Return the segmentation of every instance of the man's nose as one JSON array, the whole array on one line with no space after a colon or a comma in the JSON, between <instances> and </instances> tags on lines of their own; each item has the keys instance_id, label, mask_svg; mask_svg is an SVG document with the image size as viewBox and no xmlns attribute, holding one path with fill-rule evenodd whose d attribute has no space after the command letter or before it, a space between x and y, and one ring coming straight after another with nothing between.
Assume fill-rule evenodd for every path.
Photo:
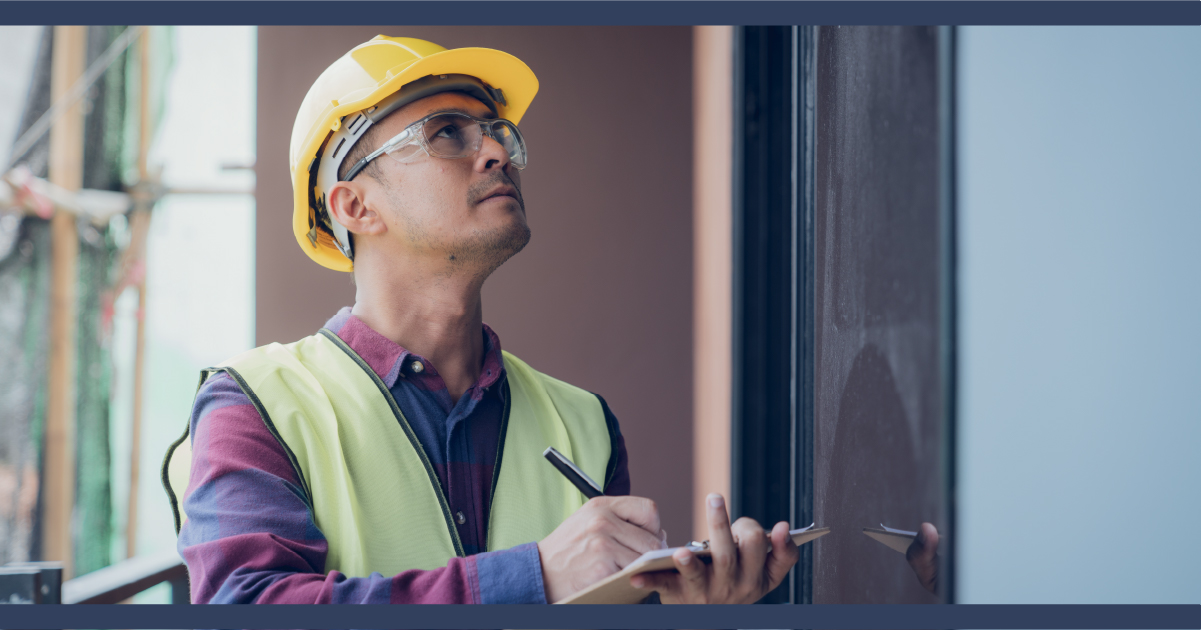
<instances>
[{"instance_id":1,"label":"man's nose","mask_svg":"<svg viewBox=\"0 0 1201 630\"><path fill-rule=\"evenodd\" d=\"M511 161L507 151L500 143L487 134L484 133L481 145L476 157L475 166L476 170L482 172L496 168L504 169Z\"/></svg>"}]
</instances>

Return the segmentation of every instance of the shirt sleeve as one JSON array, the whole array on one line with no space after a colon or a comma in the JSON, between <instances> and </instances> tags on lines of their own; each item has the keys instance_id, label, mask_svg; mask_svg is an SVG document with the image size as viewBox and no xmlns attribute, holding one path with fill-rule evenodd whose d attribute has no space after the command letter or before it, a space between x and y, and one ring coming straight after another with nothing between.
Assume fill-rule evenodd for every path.
<instances>
[{"instance_id":1,"label":"shirt sleeve","mask_svg":"<svg viewBox=\"0 0 1201 630\"><path fill-rule=\"evenodd\" d=\"M177 546L189 569L193 603L545 603L537 543L450 560L446 567L430 570L411 570L392 576L348 577L336 571L325 572L328 543L314 521L297 475L282 446L270 432L249 399L229 376L223 373L210 377L198 392L191 419L192 458L190 480L182 503L185 516Z\"/></svg>"}]
</instances>

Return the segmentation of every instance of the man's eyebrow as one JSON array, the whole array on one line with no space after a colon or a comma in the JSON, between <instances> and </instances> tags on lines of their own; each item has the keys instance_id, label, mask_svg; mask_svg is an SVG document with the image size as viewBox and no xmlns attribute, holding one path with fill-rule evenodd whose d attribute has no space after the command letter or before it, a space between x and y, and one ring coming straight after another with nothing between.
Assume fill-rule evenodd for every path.
<instances>
[{"instance_id":1,"label":"man's eyebrow","mask_svg":"<svg viewBox=\"0 0 1201 630\"><path fill-rule=\"evenodd\" d=\"M489 119L493 119L497 116L490 110L482 116L478 116L474 113L461 107L449 106L448 107L438 108L427 113L423 118L433 115L445 113L459 113L478 118Z\"/></svg>"}]
</instances>

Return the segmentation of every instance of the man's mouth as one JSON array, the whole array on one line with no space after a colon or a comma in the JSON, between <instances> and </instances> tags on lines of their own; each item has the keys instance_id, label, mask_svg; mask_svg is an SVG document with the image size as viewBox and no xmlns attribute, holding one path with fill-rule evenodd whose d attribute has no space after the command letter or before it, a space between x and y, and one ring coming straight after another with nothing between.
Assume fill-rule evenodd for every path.
<instances>
[{"instance_id":1,"label":"man's mouth","mask_svg":"<svg viewBox=\"0 0 1201 630\"><path fill-rule=\"evenodd\" d=\"M505 196L506 197L510 197L516 199L517 197L516 191L511 188L506 188L494 192L486 196L484 199L488 199Z\"/></svg>"},{"instance_id":2,"label":"man's mouth","mask_svg":"<svg viewBox=\"0 0 1201 630\"><path fill-rule=\"evenodd\" d=\"M504 185L495 189L479 200L482 202L491 199L501 197L508 197L519 201L520 199L516 189L512 186L508 185Z\"/></svg>"}]
</instances>

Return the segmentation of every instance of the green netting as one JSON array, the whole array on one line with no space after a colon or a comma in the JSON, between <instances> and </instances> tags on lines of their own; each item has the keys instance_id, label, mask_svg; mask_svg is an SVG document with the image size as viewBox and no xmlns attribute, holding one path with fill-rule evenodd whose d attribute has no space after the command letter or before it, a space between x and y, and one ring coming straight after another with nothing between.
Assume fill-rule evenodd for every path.
<instances>
[{"instance_id":1,"label":"green netting","mask_svg":"<svg viewBox=\"0 0 1201 630\"><path fill-rule=\"evenodd\" d=\"M110 438L111 350L100 317L105 297L114 280L114 269L119 253L107 229L102 233L89 225L80 230L90 237L82 239L79 261L79 310L88 317L81 317L77 333L78 360L77 365L77 479L76 516L79 526L75 549L75 568L79 575L110 565L111 538L113 534L112 492L110 478Z\"/></svg>"},{"instance_id":2,"label":"green netting","mask_svg":"<svg viewBox=\"0 0 1201 630\"><path fill-rule=\"evenodd\" d=\"M37 218L18 219L18 214L0 218L0 228L16 233L7 250L0 253L0 357L5 357L0 363L0 504L0 563L40 559L40 484L42 465L42 427L45 405L48 344L46 323L49 319L50 242L48 222ZM50 104L49 66L52 43L49 28L45 28L39 45L36 66L17 135L28 129ZM27 154L22 162L36 174L46 174L48 139L43 137Z\"/></svg>"},{"instance_id":3,"label":"green netting","mask_svg":"<svg viewBox=\"0 0 1201 630\"><path fill-rule=\"evenodd\" d=\"M0 261L0 356L5 357L0 363L0 564L11 561L24 561L37 558L39 484L41 464L42 424L45 405L46 350L48 345L46 323L49 315L49 224L44 220L28 219L18 228L20 233L7 257Z\"/></svg>"}]
</instances>

